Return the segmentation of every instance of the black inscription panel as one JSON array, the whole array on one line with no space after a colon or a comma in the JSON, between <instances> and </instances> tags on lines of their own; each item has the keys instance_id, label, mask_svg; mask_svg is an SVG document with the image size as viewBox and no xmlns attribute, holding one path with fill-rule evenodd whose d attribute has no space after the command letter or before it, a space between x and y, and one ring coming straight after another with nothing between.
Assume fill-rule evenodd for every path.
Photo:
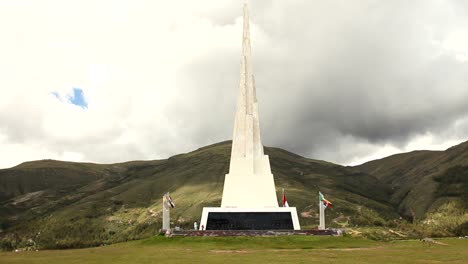
<instances>
[{"instance_id":1,"label":"black inscription panel","mask_svg":"<svg viewBox=\"0 0 468 264\"><path fill-rule=\"evenodd\" d=\"M210 212L208 215L206 230L294 230L291 214L290 212Z\"/></svg>"}]
</instances>

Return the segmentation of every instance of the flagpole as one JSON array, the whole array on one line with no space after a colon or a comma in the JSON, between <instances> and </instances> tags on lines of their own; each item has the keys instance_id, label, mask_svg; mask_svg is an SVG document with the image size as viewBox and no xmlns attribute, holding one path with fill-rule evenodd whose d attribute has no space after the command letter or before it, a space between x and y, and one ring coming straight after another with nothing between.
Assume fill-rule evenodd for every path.
<instances>
[{"instance_id":1,"label":"flagpole","mask_svg":"<svg viewBox=\"0 0 468 264\"><path fill-rule=\"evenodd\" d=\"M286 206L284 204L284 188L282 188L282 207Z\"/></svg>"},{"instance_id":2,"label":"flagpole","mask_svg":"<svg viewBox=\"0 0 468 264\"><path fill-rule=\"evenodd\" d=\"M170 209L167 207L169 207L167 203L168 203L167 199L167 195L166 193L163 197L163 201L162 205L163 209L163 224L162 229L164 232L169 231L170 231Z\"/></svg>"},{"instance_id":3,"label":"flagpole","mask_svg":"<svg viewBox=\"0 0 468 264\"><path fill-rule=\"evenodd\" d=\"M325 230L325 208L323 204L323 201L321 201L320 196L319 194L319 225L318 229L321 230Z\"/></svg>"}]
</instances>

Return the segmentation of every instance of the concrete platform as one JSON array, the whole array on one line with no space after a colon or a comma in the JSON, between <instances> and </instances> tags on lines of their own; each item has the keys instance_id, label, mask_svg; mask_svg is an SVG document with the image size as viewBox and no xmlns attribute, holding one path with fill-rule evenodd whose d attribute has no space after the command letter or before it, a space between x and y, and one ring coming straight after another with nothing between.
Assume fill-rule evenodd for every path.
<instances>
[{"instance_id":1,"label":"concrete platform","mask_svg":"<svg viewBox=\"0 0 468 264\"><path fill-rule=\"evenodd\" d=\"M187 237L222 237L245 236L261 236L265 237L282 236L298 235L313 236L342 236L342 230L336 230L332 229L328 230L321 230L315 229L313 230L255 230L207 230L203 231L197 230L192 230L174 231L170 236Z\"/></svg>"}]
</instances>

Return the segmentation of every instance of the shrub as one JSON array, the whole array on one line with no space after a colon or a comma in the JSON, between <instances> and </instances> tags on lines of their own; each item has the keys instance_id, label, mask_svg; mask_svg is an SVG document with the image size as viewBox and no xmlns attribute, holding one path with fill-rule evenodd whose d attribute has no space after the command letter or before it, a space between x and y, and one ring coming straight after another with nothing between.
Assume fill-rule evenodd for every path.
<instances>
[{"instance_id":1,"label":"shrub","mask_svg":"<svg viewBox=\"0 0 468 264\"><path fill-rule=\"evenodd\" d=\"M463 223L454 229L453 232L456 236L468 236L468 221Z\"/></svg>"}]
</instances>

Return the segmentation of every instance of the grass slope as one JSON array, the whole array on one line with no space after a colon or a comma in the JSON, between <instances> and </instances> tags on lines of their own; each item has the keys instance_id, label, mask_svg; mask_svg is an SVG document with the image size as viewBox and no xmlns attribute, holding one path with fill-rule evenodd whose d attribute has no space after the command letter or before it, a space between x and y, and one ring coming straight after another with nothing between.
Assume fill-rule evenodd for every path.
<instances>
[{"instance_id":1,"label":"grass slope","mask_svg":"<svg viewBox=\"0 0 468 264\"><path fill-rule=\"evenodd\" d=\"M460 175L458 181L461 181L462 173L466 173L468 169L468 141L459 145L452 147L445 151L417 151L395 155L382 159L369 162L354 168L357 171L364 172L373 175L383 182L388 184L392 187L391 203L399 207L399 213L410 218L423 219L427 213L437 209L437 207L446 202L448 197L459 200L463 203L467 202L467 197L462 195L462 191L458 189L457 193L443 193L448 186L443 187L442 185L449 185L453 172L457 167ZM464 188L460 186L457 187L452 183L450 188Z\"/></svg>"},{"instance_id":2,"label":"grass slope","mask_svg":"<svg viewBox=\"0 0 468 264\"><path fill-rule=\"evenodd\" d=\"M69 250L10 253L0 253L0 258L4 264L27 263L35 264L76 263L189 263L298 263L441 263L465 263L468 258L468 240L450 239L439 240L442 244L425 245L419 241L411 241L377 242L369 240L346 237L309 237L293 236L291 237L268 237L212 238L172 238L156 237L146 240L123 243L105 247Z\"/></svg>"}]
</instances>

